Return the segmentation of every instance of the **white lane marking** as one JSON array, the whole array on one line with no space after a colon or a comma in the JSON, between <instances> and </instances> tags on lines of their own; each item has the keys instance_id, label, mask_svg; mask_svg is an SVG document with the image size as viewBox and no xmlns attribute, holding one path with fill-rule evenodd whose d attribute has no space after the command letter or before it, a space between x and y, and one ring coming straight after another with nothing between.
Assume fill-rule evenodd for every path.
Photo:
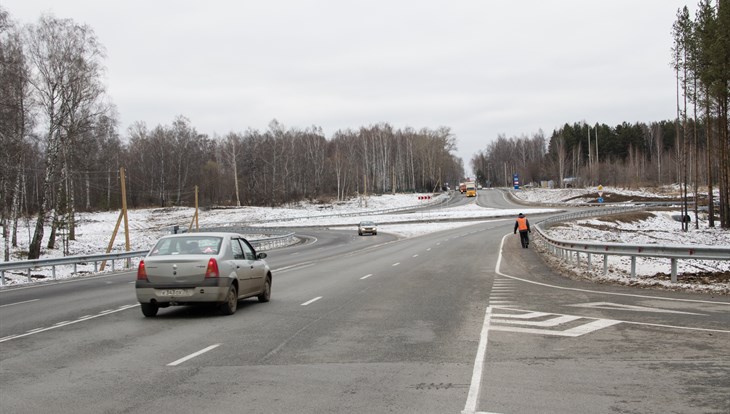
<instances>
[{"instance_id":1,"label":"white lane marking","mask_svg":"<svg viewBox=\"0 0 730 414\"><path fill-rule=\"evenodd\" d=\"M547 316L552 314L541 312L529 312L531 313L519 314L493 314L493 316L505 319L509 318L510 319L530 319Z\"/></svg>"},{"instance_id":2,"label":"white lane marking","mask_svg":"<svg viewBox=\"0 0 730 414\"><path fill-rule=\"evenodd\" d=\"M305 268L311 266L315 264L315 262L304 262L306 263L302 263L283 267L282 268L272 269L273 272L281 273L287 271L295 269L300 269Z\"/></svg>"},{"instance_id":3,"label":"white lane marking","mask_svg":"<svg viewBox=\"0 0 730 414\"><path fill-rule=\"evenodd\" d=\"M471 383L465 406L462 412L463 414L470 413L475 413L481 387L481 383L483 375L483 371L486 355L492 308L488 306L485 312L485 316L480 336L477 352L475 359Z\"/></svg>"},{"instance_id":4,"label":"white lane marking","mask_svg":"<svg viewBox=\"0 0 730 414\"><path fill-rule=\"evenodd\" d=\"M368 274L360 278L360 280L363 280L368 278L374 275L372 274Z\"/></svg>"},{"instance_id":5,"label":"white lane marking","mask_svg":"<svg viewBox=\"0 0 730 414\"><path fill-rule=\"evenodd\" d=\"M400 265L400 262L396 262L398 263L395 263L391 266L394 267Z\"/></svg>"},{"instance_id":6,"label":"white lane marking","mask_svg":"<svg viewBox=\"0 0 730 414\"><path fill-rule=\"evenodd\" d=\"M569 305L568 306L574 307L593 308L613 310L633 311L640 312L663 313L685 314L706 316L706 314L688 312L663 309L632 305L628 305L608 302L591 302L593 303L588 303Z\"/></svg>"},{"instance_id":7,"label":"white lane marking","mask_svg":"<svg viewBox=\"0 0 730 414\"><path fill-rule=\"evenodd\" d=\"M171 363L167 364L167 366L176 366L180 364L198 356L211 350L216 348L222 344L215 344L201 350L179 359Z\"/></svg>"},{"instance_id":8,"label":"white lane marking","mask_svg":"<svg viewBox=\"0 0 730 414\"><path fill-rule=\"evenodd\" d=\"M567 315L563 315L557 317L542 321L537 321L515 320L505 319L505 320L494 318L492 319L492 323L500 323L514 325L530 326L539 327L553 327L580 319L582 318L578 316Z\"/></svg>"},{"instance_id":9,"label":"white lane marking","mask_svg":"<svg viewBox=\"0 0 730 414\"><path fill-rule=\"evenodd\" d=\"M415 254L412 256L413 258L418 257L418 254Z\"/></svg>"},{"instance_id":10,"label":"white lane marking","mask_svg":"<svg viewBox=\"0 0 730 414\"><path fill-rule=\"evenodd\" d=\"M563 331L558 331L546 329L530 328L524 328L511 326L497 325L492 326L492 331L499 331L536 334L543 335L569 337L576 337L620 323L622 321L605 319L600 319Z\"/></svg>"},{"instance_id":11,"label":"white lane marking","mask_svg":"<svg viewBox=\"0 0 730 414\"><path fill-rule=\"evenodd\" d=\"M124 306L116 310L110 312L104 313L100 313L96 315L86 315L79 318L75 320L66 322L60 322L49 327L45 328L40 328L29 331L23 334L16 335L0 338L0 343L10 340L24 337L58 328L70 325L99 317L108 315L112 313L118 312L139 306L138 302L137 304Z\"/></svg>"},{"instance_id":12,"label":"white lane marking","mask_svg":"<svg viewBox=\"0 0 730 414\"><path fill-rule=\"evenodd\" d=\"M598 291L585 289L565 287L534 281L505 274L500 271L504 242L507 237L512 235L506 234L508 235L503 236L500 246L498 258L495 268L495 272L501 276L514 280L532 284L556 289L592 293L603 295L609 295L631 297L645 298L659 300L682 302L701 303L717 305L723 305L730 306L730 302L711 301L705 300L672 298L657 296L611 292Z\"/></svg>"},{"instance_id":13,"label":"white lane marking","mask_svg":"<svg viewBox=\"0 0 730 414\"><path fill-rule=\"evenodd\" d=\"M611 320L620 323L638 325L684 330L706 332L730 333L730 330L725 329L697 328L693 327L679 326L663 324L639 322L623 320ZM526 312L528 313L524 315L531 315L541 313L539 312L534 312L530 310L520 309L509 306L494 306L498 309L503 310ZM603 319L585 316L582 316L582 318L594 320L606 320L608 319ZM514 318L520 318L517 316L510 316L499 314L500 319L509 317ZM560 314L551 314L555 316ZM536 315L531 317L537 317Z\"/></svg>"},{"instance_id":14,"label":"white lane marking","mask_svg":"<svg viewBox=\"0 0 730 414\"><path fill-rule=\"evenodd\" d=\"M306 306L317 301L322 298L321 296L319 297L317 297L310 300L301 304L301 306Z\"/></svg>"},{"instance_id":15,"label":"white lane marking","mask_svg":"<svg viewBox=\"0 0 730 414\"><path fill-rule=\"evenodd\" d=\"M427 248L426 251L431 251L431 248Z\"/></svg>"},{"instance_id":16,"label":"white lane marking","mask_svg":"<svg viewBox=\"0 0 730 414\"><path fill-rule=\"evenodd\" d=\"M70 322L67 320L65 321L63 321L55 323L53 326L62 325L68 324Z\"/></svg>"},{"instance_id":17,"label":"white lane marking","mask_svg":"<svg viewBox=\"0 0 730 414\"><path fill-rule=\"evenodd\" d=\"M10 306L21 304L28 303L40 300L41 299L31 299L33 300L28 300L19 302L11 303L3 305L0 305L0 308Z\"/></svg>"}]
</instances>

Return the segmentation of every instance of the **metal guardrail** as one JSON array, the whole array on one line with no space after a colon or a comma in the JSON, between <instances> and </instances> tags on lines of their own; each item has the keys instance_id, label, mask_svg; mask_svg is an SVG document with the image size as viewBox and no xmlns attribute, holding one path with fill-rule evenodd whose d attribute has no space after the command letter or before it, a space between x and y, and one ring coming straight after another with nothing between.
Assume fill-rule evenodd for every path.
<instances>
[{"instance_id":1,"label":"metal guardrail","mask_svg":"<svg viewBox=\"0 0 730 414\"><path fill-rule=\"evenodd\" d=\"M581 265L581 254L585 254L587 266L592 267L592 255L603 255L603 272L605 276L608 272L608 255L627 256L631 257L631 278L636 277L636 257L645 257L668 258L670 262L671 281L677 283L677 261L681 259L708 260L730 260L730 248L698 245L685 246L675 245L640 244L631 244L607 242L575 241L553 239L547 235L546 230L550 225L560 222L601 215L615 214L634 211L645 210L645 206L640 207L616 207L593 209L556 216L540 221L535 227L539 236L545 241L548 251L561 259L572 263L574 258L577 265Z\"/></svg>"},{"instance_id":2,"label":"metal guardrail","mask_svg":"<svg viewBox=\"0 0 730 414\"><path fill-rule=\"evenodd\" d=\"M112 261L112 270L115 270L115 261L122 259L128 260L132 258L145 256L149 250L140 250L131 252L72 256L61 258L54 258L7 262L0 262L0 286L6 286L5 272L12 270L26 270L28 281L32 283L31 270L44 267L52 267L52 278L56 280L56 266L74 265L74 273L77 273L77 265L94 262L94 272L98 272L98 263L104 261ZM235 224L226 224L213 227L207 227L197 231L233 231L244 234L278 234L277 236L258 239L248 239L256 250L264 251L292 244L296 238L293 233L271 228L245 227ZM384 214L393 212L406 211L431 205L437 205L445 201L443 195L438 195L429 203L389 209L323 215L305 216L300 218L347 217L362 215L371 215ZM263 222L290 221L291 217L286 219L270 219L248 222L247 224Z\"/></svg>"},{"instance_id":3,"label":"metal guardrail","mask_svg":"<svg viewBox=\"0 0 730 414\"><path fill-rule=\"evenodd\" d=\"M5 272L13 270L25 270L29 282L33 281L31 271L34 269L52 267L52 279L56 281L56 266L74 266L73 273L77 273L77 265L84 265L93 262L94 266L94 273L98 273L98 263L106 261L111 261L111 267L112 271L116 271L116 261L125 259L127 268L129 268L129 259L146 256L149 250L137 250L128 252L70 256L59 258L50 258L8 262L0 262L0 286L5 286L6 283ZM264 251L292 244L295 239L294 233L279 230L255 229L256 234L264 234L274 230L282 234L276 235L278 236L256 239L249 239L249 241L256 250Z\"/></svg>"}]
</instances>

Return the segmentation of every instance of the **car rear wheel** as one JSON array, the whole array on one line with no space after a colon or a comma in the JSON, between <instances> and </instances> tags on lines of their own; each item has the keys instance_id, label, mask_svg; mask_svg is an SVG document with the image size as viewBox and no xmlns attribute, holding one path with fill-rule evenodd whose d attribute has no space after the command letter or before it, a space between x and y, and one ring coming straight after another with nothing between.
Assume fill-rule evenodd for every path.
<instances>
[{"instance_id":1,"label":"car rear wheel","mask_svg":"<svg viewBox=\"0 0 730 414\"><path fill-rule=\"evenodd\" d=\"M238 300L237 289L235 285L232 285L226 297L226 301L220 304L220 308L221 312L225 315L231 315L235 313L237 308Z\"/></svg>"},{"instance_id":2,"label":"car rear wheel","mask_svg":"<svg viewBox=\"0 0 730 414\"><path fill-rule=\"evenodd\" d=\"M145 317L155 317L158 311L159 307L156 303L140 303L142 312Z\"/></svg>"},{"instance_id":3,"label":"car rear wheel","mask_svg":"<svg viewBox=\"0 0 730 414\"><path fill-rule=\"evenodd\" d=\"M271 278L267 277L264 286L262 293L256 298L261 302L268 302L270 301L271 293Z\"/></svg>"}]
</instances>

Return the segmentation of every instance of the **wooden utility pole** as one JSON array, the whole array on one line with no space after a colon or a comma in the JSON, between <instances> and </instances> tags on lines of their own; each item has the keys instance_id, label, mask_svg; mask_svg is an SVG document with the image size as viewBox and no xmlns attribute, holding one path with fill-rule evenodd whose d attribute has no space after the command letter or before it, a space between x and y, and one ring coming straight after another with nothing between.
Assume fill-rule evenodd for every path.
<instances>
[{"instance_id":1,"label":"wooden utility pole","mask_svg":"<svg viewBox=\"0 0 730 414\"><path fill-rule=\"evenodd\" d=\"M111 251L117 234L122 220L124 220L125 244L126 251L130 251L129 231L127 210L126 195L125 170L123 166L120 169L121 186L122 198L122 208L106 251L106 253L110 253ZM101 262L100 271L105 270L106 260ZM129 261L127 261L127 268L129 265Z\"/></svg>"},{"instance_id":2,"label":"wooden utility pole","mask_svg":"<svg viewBox=\"0 0 730 414\"><path fill-rule=\"evenodd\" d=\"M195 212L188 229L188 231L191 231L192 229L193 224L195 224L195 228L197 232L199 230L198 213L199 209L198 202L198 187L196 184L195 189Z\"/></svg>"}]
</instances>

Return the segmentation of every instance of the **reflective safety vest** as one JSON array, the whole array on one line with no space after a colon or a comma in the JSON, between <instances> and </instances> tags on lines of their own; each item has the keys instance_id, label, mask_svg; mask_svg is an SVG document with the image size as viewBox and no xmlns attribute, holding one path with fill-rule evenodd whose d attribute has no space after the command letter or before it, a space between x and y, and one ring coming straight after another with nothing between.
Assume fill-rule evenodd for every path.
<instances>
[{"instance_id":1,"label":"reflective safety vest","mask_svg":"<svg viewBox=\"0 0 730 414\"><path fill-rule=\"evenodd\" d=\"M523 217L521 218L517 218L518 228L519 231L528 231L527 218Z\"/></svg>"}]
</instances>

